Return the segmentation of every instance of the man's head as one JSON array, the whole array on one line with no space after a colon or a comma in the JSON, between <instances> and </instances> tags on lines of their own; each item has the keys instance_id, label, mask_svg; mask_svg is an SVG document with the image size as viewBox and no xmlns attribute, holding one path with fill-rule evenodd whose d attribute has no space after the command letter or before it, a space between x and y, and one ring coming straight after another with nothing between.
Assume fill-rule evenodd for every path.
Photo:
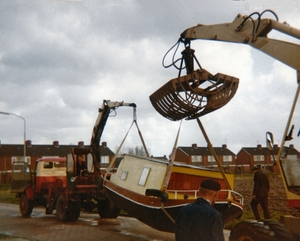
<instances>
[{"instance_id":1,"label":"man's head","mask_svg":"<svg viewBox=\"0 0 300 241\"><path fill-rule=\"evenodd\" d=\"M221 188L220 183L213 179L206 179L202 181L200 185L200 191L199 189L200 196L210 201L212 205L214 204L218 197L219 192Z\"/></svg>"},{"instance_id":2,"label":"man's head","mask_svg":"<svg viewBox=\"0 0 300 241\"><path fill-rule=\"evenodd\" d=\"M83 158L83 156L79 154L78 156L77 154L77 160L80 164L82 162Z\"/></svg>"}]
</instances>

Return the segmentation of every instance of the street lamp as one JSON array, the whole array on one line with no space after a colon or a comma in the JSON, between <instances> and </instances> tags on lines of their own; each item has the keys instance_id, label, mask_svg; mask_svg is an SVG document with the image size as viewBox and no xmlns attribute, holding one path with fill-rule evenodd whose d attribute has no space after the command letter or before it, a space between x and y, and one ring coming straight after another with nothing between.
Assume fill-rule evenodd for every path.
<instances>
[{"instance_id":1,"label":"street lamp","mask_svg":"<svg viewBox=\"0 0 300 241\"><path fill-rule=\"evenodd\" d=\"M26 122L25 118L24 118L21 116L17 115L13 113L5 112L0 111L0 114L7 115L11 115L21 118L24 122L24 162L26 162Z\"/></svg>"}]
</instances>

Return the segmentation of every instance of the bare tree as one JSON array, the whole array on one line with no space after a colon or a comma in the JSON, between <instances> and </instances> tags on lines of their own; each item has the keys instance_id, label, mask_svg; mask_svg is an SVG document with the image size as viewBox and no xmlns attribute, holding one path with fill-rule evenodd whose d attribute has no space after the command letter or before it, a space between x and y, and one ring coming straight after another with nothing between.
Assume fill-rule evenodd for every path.
<instances>
[{"instance_id":1,"label":"bare tree","mask_svg":"<svg viewBox=\"0 0 300 241\"><path fill-rule=\"evenodd\" d=\"M129 154L142 156L146 156L146 153L143 147L144 146L129 147L123 146L119 154L120 155L124 154L125 153Z\"/></svg>"}]
</instances>

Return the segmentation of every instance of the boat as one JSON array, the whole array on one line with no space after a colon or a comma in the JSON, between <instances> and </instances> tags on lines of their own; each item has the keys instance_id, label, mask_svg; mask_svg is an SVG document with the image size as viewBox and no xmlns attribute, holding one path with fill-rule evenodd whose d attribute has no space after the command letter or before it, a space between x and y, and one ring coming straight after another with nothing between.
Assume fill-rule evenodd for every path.
<instances>
[{"instance_id":1,"label":"boat","mask_svg":"<svg viewBox=\"0 0 300 241\"><path fill-rule=\"evenodd\" d=\"M230 222L242 215L244 199L242 195L232 190L234 186L234 174L225 172L212 146L199 117L214 111L226 105L233 97L237 89L239 81L237 78L219 73L214 75L203 69L194 71L192 66L188 70L187 76L180 76L171 80L156 91L150 96L150 100L154 108L163 116L172 121L183 120L196 120L206 140L209 150L214 157L218 166L218 170L201 167L175 162L176 151L180 128L179 129L169 161L165 161L149 157L136 156L132 155L125 155L115 173L110 173L104 177L104 187L111 202L119 208L146 224L157 230L168 232L175 232L175 225L176 215L183 206L193 202L197 199L201 180L211 178L220 183L221 187L220 195L214 206L223 216L225 226ZM182 52L182 62L189 63L190 58L185 61L185 56L194 56L189 48ZM141 138L145 151L146 149L143 139ZM110 166L114 164L113 160Z\"/></svg>"},{"instance_id":2,"label":"boat","mask_svg":"<svg viewBox=\"0 0 300 241\"><path fill-rule=\"evenodd\" d=\"M170 232L174 232L176 215L181 208L197 199L199 188L201 181L208 178L212 178L220 183L221 187L220 195L214 206L223 216L225 225L242 215L243 211L243 203L244 199L242 195L232 190L228 189L227 185L220 171L210 169L203 167L198 167L177 162L165 161L153 158L126 154L120 163L115 173L111 173L108 178L104 178L104 186L108 196L112 202L131 216L153 228L161 231ZM234 173L225 173L230 186L234 186Z\"/></svg>"}]
</instances>

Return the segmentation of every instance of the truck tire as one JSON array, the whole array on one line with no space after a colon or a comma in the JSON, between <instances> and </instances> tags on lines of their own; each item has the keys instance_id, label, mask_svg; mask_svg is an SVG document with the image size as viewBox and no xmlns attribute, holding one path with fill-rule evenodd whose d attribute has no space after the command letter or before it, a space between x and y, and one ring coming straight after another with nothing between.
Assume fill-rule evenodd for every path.
<instances>
[{"instance_id":1,"label":"truck tire","mask_svg":"<svg viewBox=\"0 0 300 241\"><path fill-rule=\"evenodd\" d=\"M81 203L79 202L69 202L68 208L71 213L71 220L69 221L77 221L80 215L81 207Z\"/></svg>"},{"instance_id":2,"label":"truck tire","mask_svg":"<svg viewBox=\"0 0 300 241\"><path fill-rule=\"evenodd\" d=\"M58 219L63 222L68 222L72 220L72 215L69 210L69 206L68 208L65 197L63 194L60 194L57 199L56 206L56 211Z\"/></svg>"},{"instance_id":3,"label":"truck tire","mask_svg":"<svg viewBox=\"0 0 300 241\"><path fill-rule=\"evenodd\" d=\"M101 218L117 218L119 215L121 210L111 202L109 198L104 199L106 200L98 200L98 213Z\"/></svg>"},{"instance_id":4,"label":"truck tire","mask_svg":"<svg viewBox=\"0 0 300 241\"><path fill-rule=\"evenodd\" d=\"M290 232L284 225L284 224L278 222L274 220L264 220L264 224L270 227L270 228L275 234L275 235L278 239L279 240L285 240L289 241L291 240L295 240L298 238Z\"/></svg>"},{"instance_id":5,"label":"truck tire","mask_svg":"<svg viewBox=\"0 0 300 241\"><path fill-rule=\"evenodd\" d=\"M230 234L229 241L283 241L281 240L290 241L295 240L288 230L285 229L276 224L276 222L272 221L273 222L267 221L269 220L259 222L255 220L247 220L239 223L233 227Z\"/></svg>"},{"instance_id":6,"label":"truck tire","mask_svg":"<svg viewBox=\"0 0 300 241\"><path fill-rule=\"evenodd\" d=\"M56 210L57 216L60 221L65 222L77 221L80 215L80 211L81 207L80 202L75 202L69 201L67 206L66 204L66 200L64 195L62 194L60 194L57 199L56 206Z\"/></svg>"},{"instance_id":7,"label":"truck tire","mask_svg":"<svg viewBox=\"0 0 300 241\"><path fill-rule=\"evenodd\" d=\"M20 201L19 206L20 212L22 216L27 217L31 215L33 208L32 201L30 201L27 197L25 193L23 193L20 198Z\"/></svg>"}]
</instances>

